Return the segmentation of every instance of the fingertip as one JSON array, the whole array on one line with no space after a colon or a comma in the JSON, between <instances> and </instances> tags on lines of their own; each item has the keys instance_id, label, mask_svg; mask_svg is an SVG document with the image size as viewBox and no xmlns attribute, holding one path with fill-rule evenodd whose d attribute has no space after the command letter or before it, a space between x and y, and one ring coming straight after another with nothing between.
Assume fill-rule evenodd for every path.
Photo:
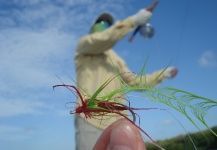
<instances>
[{"instance_id":1,"label":"fingertip","mask_svg":"<svg viewBox=\"0 0 217 150\"><path fill-rule=\"evenodd\" d=\"M126 119L120 119L105 129L95 145L93 149L94 150L99 150L103 149L112 150L146 150L145 144L139 131L137 127L131 122Z\"/></svg>"},{"instance_id":2,"label":"fingertip","mask_svg":"<svg viewBox=\"0 0 217 150\"><path fill-rule=\"evenodd\" d=\"M137 127L133 124L127 120L125 119L121 119L114 125L112 131L111 129L110 140L108 147L108 149L113 150L121 150L119 149L128 150L144 150L145 148L145 146L140 133Z\"/></svg>"}]
</instances>

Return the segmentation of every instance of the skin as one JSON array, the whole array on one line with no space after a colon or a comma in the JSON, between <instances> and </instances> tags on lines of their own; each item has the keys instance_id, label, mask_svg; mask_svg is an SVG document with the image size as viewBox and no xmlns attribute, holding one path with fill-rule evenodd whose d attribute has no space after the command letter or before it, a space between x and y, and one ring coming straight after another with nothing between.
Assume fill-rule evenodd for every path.
<instances>
[{"instance_id":1,"label":"skin","mask_svg":"<svg viewBox=\"0 0 217 150\"><path fill-rule=\"evenodd\" d=\"M121 119L115 122L105 129L99 138L94 147L93 150L146 150L145 144L141 135L137 127L127 120L125 119Z\"/></svg>"}]
</instances>

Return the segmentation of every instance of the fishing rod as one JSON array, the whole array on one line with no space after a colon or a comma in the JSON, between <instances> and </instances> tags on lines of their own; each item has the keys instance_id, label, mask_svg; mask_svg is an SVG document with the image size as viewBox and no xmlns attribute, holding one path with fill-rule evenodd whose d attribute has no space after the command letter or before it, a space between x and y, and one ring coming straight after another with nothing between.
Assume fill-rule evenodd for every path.
<instances>
[{"instance_id":1,"label":"fishing rod","mask_svg":"<svg viewBox=\"0 0 217 150\"><path fill-rule=\"evenodd\" d=\"M142 26L141 25L139 26L135 29L133 33L128 40L130 43L134 38L134 37L141 28ZM158 0L155 0L152 5L145 9L148 11L152 12L158 3Z\"/></svg>"}]
</instances>

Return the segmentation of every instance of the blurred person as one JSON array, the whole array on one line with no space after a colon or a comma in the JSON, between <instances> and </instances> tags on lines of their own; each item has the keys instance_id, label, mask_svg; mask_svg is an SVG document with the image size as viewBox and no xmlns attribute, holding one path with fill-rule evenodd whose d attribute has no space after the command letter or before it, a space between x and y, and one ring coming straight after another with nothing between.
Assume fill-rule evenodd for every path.
<instances>
[{"instance_id":1,"label":"blurred person","mask_svg":"<svg viewBox=\"0 0 217 150\"><path fill-rule=\"evenodd\" d=\"M114 21L112 15L108 13L103 13L99 15L92 25L90 29L90 33L84 36L79 40L76 51L74 60L76 67L76 72L78 88L84 95L91 95L107 80L113 76L119 74L123 81L132 86L138 85L140 81L135 79L139 77L130 71L127 66L124 60L119 56L115 52L112 47L128 33L134 29L138 26L146 24L152 16L152 13L144 9L142 9L135 14L121 21L117 21L114 25L113 23ZM120 116L108 117L110 116L100 116L94 119L85 119L85 117L82 113L81 115L75 115L76 139L76 150L88 150L92 149L103 130L114 122L121 118ZM155 86L159 84L164 80L168 78L173 78L177 73L177 68L173 67L168 67L168 68L160 70L148 75L143 76L144 86ZM99 95L104 95L109 93L120 88L121 84L118 78L114 78L103 90ZM124 93L120 93L115 95L117 97L123 97ZM125 100L121 98L120 103L125 104ZM80 99L78 99L78 103L81 103Z\"/></svg>"}]
</instances>

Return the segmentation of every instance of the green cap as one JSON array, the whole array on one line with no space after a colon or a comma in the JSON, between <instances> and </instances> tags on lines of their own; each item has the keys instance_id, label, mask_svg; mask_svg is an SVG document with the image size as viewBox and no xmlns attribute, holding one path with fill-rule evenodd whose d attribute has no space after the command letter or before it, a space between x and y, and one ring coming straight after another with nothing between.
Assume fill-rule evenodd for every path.
<instances>
[{"instance_id":1,"label":"green cap","mask_svg":"<svg viewBox=\"0 0 217 150\"><path fill-rule=\"evenodd\" d=\"M94 22L91 26L90 31L91 32L92 27L99 21L105 21L109 23L111 25L112 25L114 21L113 16L109 13L103 13L101 14L96 18Z\"/></svg>"}]
</instances>

